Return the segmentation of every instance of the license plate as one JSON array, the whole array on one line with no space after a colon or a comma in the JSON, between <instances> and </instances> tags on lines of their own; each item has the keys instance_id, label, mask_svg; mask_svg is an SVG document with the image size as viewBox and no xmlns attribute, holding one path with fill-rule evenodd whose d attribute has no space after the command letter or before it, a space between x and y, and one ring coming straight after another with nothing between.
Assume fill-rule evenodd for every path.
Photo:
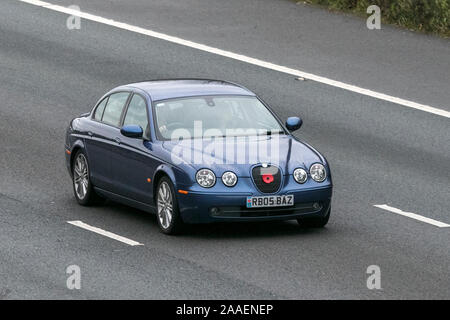
<instances>
[{"instance_id":1,"label":"license plate","mask_svg":"<svg viewBox=\"0 0 450 320\"><path fill-rule=\"evenodd\" d=\"M279 195L275 196L265 196L247 197L246 207L249 208L273 207L278 207L293 206L294 204L294 195Z\"/></svg>"}]
</instances>

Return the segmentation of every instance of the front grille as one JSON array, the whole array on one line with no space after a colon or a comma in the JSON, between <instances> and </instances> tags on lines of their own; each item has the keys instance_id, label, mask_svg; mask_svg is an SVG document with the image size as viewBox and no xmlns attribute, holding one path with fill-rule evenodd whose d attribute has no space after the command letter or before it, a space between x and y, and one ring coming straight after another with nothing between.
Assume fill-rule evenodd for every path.
<instances>
[{"instance_id":1,"label":"front grille","mask_svg":"<svg viewBox=\"0 0 450 320\"><path fill-rule=\"evenodd\" d=\"M280 187L281 181L281 172L279 168L275 166L270 166L265 167L261 166L257 166L252 169L252 177L257 189L263 193L274 193L278 191Z\"/></svg>"},{"instance_id":2,"label":"front grille","mask_svg":"<svg viewBox=\"0 0 450 320\"><path fill-rule=\"evenodd\" d=\"M241 218L254 217L274 217L282 215L301 214L307 214L314 213L319 211L323 209L323 204L319 202L314 203L310 202L308 203L299 203L291 207L284 207L262 208L247 208L243 206L239 206L219 207L215 208L213 213L210 209L210 214L214 217Z\"/></svg>"}]
</instances>

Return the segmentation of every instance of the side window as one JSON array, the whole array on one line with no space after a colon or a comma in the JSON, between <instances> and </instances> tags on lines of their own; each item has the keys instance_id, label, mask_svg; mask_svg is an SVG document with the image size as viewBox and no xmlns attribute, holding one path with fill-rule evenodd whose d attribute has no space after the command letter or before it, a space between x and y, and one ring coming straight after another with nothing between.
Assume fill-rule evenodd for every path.
<instances>
[{"instance_id":1,"label":"side window","mask_svg":"<svg viewBox=\"0 0 450 320\"><path fill-rule=\"evenodd\" d=\"M121 92L117 93L110 95L110 96L103 114L102 122L115 126L119 126L120 122L121 115L125 104L128 98L129 94L128 92Z\"/></svg>"},{"instance_id":2,"label":"side window","mask_svg":"<svg viewBox=\"0 0 450 320\"><path fill-rule=\"evenodd\" d=\"M105 100L104 98L100 104L99 103L95 111L94 118L95 119L99 121L101 121L106 104L108 100L108 97L105 98Z\"/></svg>"},{"instance_id":3,"label":"side window","mask_svg":"<svg viewBox=\"0 0 450 320\"><path fill-rule=\"evenodd\" d=\"M135 94L132 98L129 105L124 121L123 125L139 125L144 131L144 133L148 131L148 127L147 108L145 100L139 95Z\"/></svg>"}]
</instances>

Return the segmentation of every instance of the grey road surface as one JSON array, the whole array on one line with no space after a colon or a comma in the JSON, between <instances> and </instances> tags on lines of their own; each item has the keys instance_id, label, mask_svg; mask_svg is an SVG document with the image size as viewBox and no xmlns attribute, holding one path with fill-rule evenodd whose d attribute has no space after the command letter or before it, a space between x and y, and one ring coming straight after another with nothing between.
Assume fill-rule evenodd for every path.
<instances>
[{"instance_id":1,"label":"grey road surface","mask_svg":"<svg viewBox=\"0 0 450 320\"><path fill-rule=\"evenodd\" d=\"M384 93L445 109L450 111L450 91L448 70L450 69L450 41L417 33L383 24L380 30L369 30L366 26L366 20L342 13L332 13L323 9L290 0L207 0L189 0L177 1L155 0L134 0L130 1L116 0L101 1L83 0L55 0L50 2L64 6L77 5L81 10L164 33L257 58Z\"/></svg>"},{"instance_id":2,"label":"grey road surface","mask_svg":"<svg viewBox=\"0 0 450 320\"><path fill-rule=\"evenodd\" d=\"M158 299L222 298L227 299L339 299L450 298L450 228L441 228L376 208L375 204L384 204L450 224L450 119L309 81L297 81L292 76L83 19L80 30L67 30L67 15L13 0L4 0L0 6L0 299L32 298L83 299L153 298ZM87 208L78 206L72 195L71 182L64 164L64 132L70 119L89 110L104 92L118 85L140 80L172 77L201 77L225 79L241 83L261 95L281 117L300 114L305 124L296 135L318 148L331 163L335 185L331 222L322 230L300 229L296 222L191 226L183 236L169 237L159 233L154 216L113 203ZM449 42L432 36L420 35L390 27L369 33L359 18L335 14L286 1L198 1L96 1L77 1L85 11L292 67L449 110L450 56ZM76 227L66 222L78 220L145 244L134 247ZM66 267L74 264L81 267L81 291L66 288ZM381 268L381 290L368 290L366 270L372 264ZM69 5L78 3L54 0L59 4ZM384 52L369 49L382 46Z\"/></svg>"}]
</instances>

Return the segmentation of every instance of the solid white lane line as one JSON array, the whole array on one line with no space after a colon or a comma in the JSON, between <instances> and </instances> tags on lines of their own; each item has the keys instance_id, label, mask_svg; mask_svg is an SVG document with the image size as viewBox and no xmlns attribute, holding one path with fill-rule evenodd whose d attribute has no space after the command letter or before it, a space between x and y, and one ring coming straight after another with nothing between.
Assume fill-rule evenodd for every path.
<instances>
[{"instance_id":1,"label":"solid white lane line","mask_svg":"<svg viewBox=\"0 0 450 320\"><path fill-rule=\"evenodd\" d=\"M64 13L118 28L130 31L185 46L244 62L265 68L308 79L328 85L360 94L419 110L448 118L450 118L450 112L445 110L392 96L338 81L319 76L299 70L286 67L232 52L223 50L169 35L143 28L105 18L95 15L71 9L61 6L38 0L19 0L19 1Z\"/></svg>"},{"instance_id":2,"label":"solid white lane line","mask_svg":"<svg viewBox=\"0 0 450 320\"><path fill-rule=\"evenodd\" d=\"M382 205L374 205L375 207L395 213L404 216L417 220L436 226L442 228L450 227L450 225L436 220L419 215L414 213L406 212L403 211L399 209L384 204Z\"/></svg>"},{"instance_id":3,"label":"solid white lane line","mask_svg":"<svg viewBox=\"0 0 450 320\"><path fill-rule=\"evenodd\" d=\"M91 226L82 222L83 221L67 221L69 224L85 229L112 239L122 242L131 246L134 246L143 245L143 244L121 236L115 234L96 227Z\"/></svg>"}]
</instances>

